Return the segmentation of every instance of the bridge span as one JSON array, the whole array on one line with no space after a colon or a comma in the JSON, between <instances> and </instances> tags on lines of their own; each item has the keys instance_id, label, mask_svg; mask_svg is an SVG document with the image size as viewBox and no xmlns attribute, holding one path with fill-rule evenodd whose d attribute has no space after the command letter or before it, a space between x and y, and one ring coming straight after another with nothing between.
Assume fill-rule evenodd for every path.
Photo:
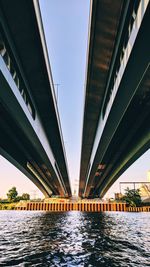
<instances>
[{"instance_id":1,"label":"bridge span","mask_svg":"<svg viewBox=\"0 0 150 267\"><path fill-rule=\"evenodd\" d=\"M31 179L44 194L47 198L52 195L71 196L71 191L67 163L58 110L54 87L44 34L39 5L38 1L34 0L15 0L11 1L7 0L1 0L0 3L0 93L0 153Z\"/></svg>"},{"instance_id":2,"label":"bridge span","mask_svg":"<svg viewBox=\"0 0 150 267\"><path fill-rule=\"evenodd\" d=\"M124 0L110 1L100 0L98 1L91 1L91 6L87 60L86 82L83 127L81 159L79 193L79 197L102 197L121 174L139 157L150 147L150 125L149 123L150 113L150 32L149 28L150 22L150 1L146 0Z\"/></svg>"}]
</instances>

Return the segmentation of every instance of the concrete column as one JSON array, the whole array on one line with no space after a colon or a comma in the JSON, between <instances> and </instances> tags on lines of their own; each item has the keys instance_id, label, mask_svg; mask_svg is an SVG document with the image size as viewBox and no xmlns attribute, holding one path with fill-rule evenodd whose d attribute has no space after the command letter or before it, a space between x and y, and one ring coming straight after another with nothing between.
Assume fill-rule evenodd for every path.
<instances>
[{"instance_id":1,"label":"concrete column","mask_svg":"<svg viewBox=\"0 0 150 267\"><path fill-rule=\"evenodd\" d=\"M123 206L121 202L120 206L120 210L122 213L123 209Z\"/></svg>"},{"instance_id":2,"label":"concrete column","mask_svg":"<svg viewBox=\"0 0 150 267\"><path fill-rule=\"evenodd\" d=\"M125 203L121 204L123 205L123 211L125 211Z\"/></svg>"},{"instance_id":3,"label":"concrete column","mask_svg":"<svg viewBox=\"0 0 150 267\"><path fill-rule=\"evenodd\" d=\"M100 210L103 211L103 203L101 203L100 206Z\"/></svg>"},{"instance_id":4,"label":"concrete column","mask_svg":"<svg viewBox=\"0 0 150 267\"><path fill-rule=\"evenodd\" d=\"M115 211L116 209L116 204L114 202L112 205L112 210Z\"/></svg>"},{"instance_id":5,"label":"concrete column","mask_svg":"<svg viewBox=\"0 0 150 267\"><path fill-rule=\"evenodd\" d=\"M47 203L47 211L49 211L49 205L51 204Z\"/></svg>"},{"instance_id":6,"label":"concrete column","mask_svg":"<svg viewBox=\"0 0 150 267\"><path fill-rule=\"evenodd\" d=\"M43 206L43 210L46 211L46 203L44 203Z\"/></svg>"},{"instance_id":7,"label":"concrete column","mask_svg":"<svg viewBox=\"0 0 150 267\"><path fill-rule=\"evenodd\" d=\"M63 211L66 211L66 205L67 204L63 203Z\"/></svg>"},{"instance_id":8,"label":"concrete column","mask_svg":"<svg viewBox=\"0 0 150 267\"><path fill-rule=\"evenodd\" d=\"M55 210L56 212L58 208L57 205L59 204L55 203Z\"/></svg>"},{"instance_id":9,"label":"concrete column","mask_svg":"<svg viewBox=\"0 0 150 267\"><path fill-rule=\"evenodd\" d=\"M59 211L59 203L57 203L57 211Z\"/></svg>"},{"instance_id":10,"label":"concrete column","mask_svg":"<svg viewBox=\"0 0 150 267\"><path fill-rule=\"evenodd\" d=\"M51 203L49 203L48 208L49 211L51 211Z\"/></svg>"},{"instance_id":11,"label":"concrete column","mask_svg":"<svg viewBox=\"0 0 150 267\"><path fill-rule=\"evenodd\" d=\"M60 210L60 203L58 203L58 207L57 208L59 212Z\"/></svg>"},{"instance_id":12,"label":"concrete column","mask_svg":"<svg viewBox=\"0 0 150 267\"><path fill-rule=\"evenodd\" d=\"M120 203L119 206L119 211L122 211L122 203Z\"/></svg>"},{"instance_id":13,"label":"concrete column","mask_svg":"<svg viewBox=\"0 0 150 267\"><path fill-rule=\"evenodd\" d=\"M105 211L105 203L103 203L103 211Z\"/></svg>"},{"instance_id":14,"label":"concrete column","mask_svg":"<svg viewBox=\"0 0 150 267\"><path fill-rule=\"evenodd\" d=\"M96 206L94 202L93 205L93 212L97 211L95 210Z\"/></svg>"},{"instance_id":15,"label":"concrete column","mask_svg":"<svg viewBox=\"0 0 150 267\"><path fill-rule=\"evenodd\" d=\"M119 211L119 204L117 202L116 207L116 211Z\"/></svg>"},{"instance_id":16,"label":"concrete column","mask_svg":"<svg viewBox=\"0 0 150 267\"><path fill-rule=\"evenodd\" d=\"M75 202L74 204L74 208L72 209L77 210L77 206Z\"/></svg>"},{"instance_id":17,"label":"concrete column","mask_svg":"<svg viewBox=\"0 0 150 267\"><path fill-rule=\"evenodd\" d=\"M63 211L63 203L61 203L61 211Z\"/></svg>"},{"instance_id":18,"label":"concrete column","mask_svg":"<svg viewBox=\"0 0 150 267\"><path fill-rule=\"evenodd\" d=\"M111 203L108 204L109 208L109 211L111 211Z\"/></svg>"},{"instance_id":19,"label":"concrete column","mask_svg":"<svg viewBox=\"0 0 150 267\"><path fill-rule=\"evenodd\" d=\"M89 203L87 203L87 213L89 210Z\"/></svg>"},{"instance_id":20,"label":"concrete column","mask_svg":"<svg viewBox=\"0 0 150 267\"><path fill-rule=\"evenodd\" d=\"M66 212L67 210L68 212L68 203L66 202L64 203L65 207L64 206Z\"/></svg>"},{"instance_id":21,"label":"concrete column","mask_svg":"<svg viewBox=\"0 0 150 267\"><path fill-rule=\"evenodd\" d=\"M103 211L106 211L106 205L107 204L103 203Z\"/></svg>"},{"instance_id":22,"label":"concrete column","mask_svg":"<svg viewBox=\"0 0 150 267\"><path fill-rule=\"evenodd\" d=\"M51 203L51 211L54 211L54 203Z\"/></svg>"},{"instance_id":23,"label":"concrete column","mask_svg":"<svg viewBox=\"0 0 150 267\"><path fill-rule=\"evenodd\" d=\"M76 204L76 210L78 211L82 211L82 204L83 203L79 202L77 203Z\"/></svg>"},{"instance_id":24,"label":"concrete column","mask_svg":"<svg viewBox=\"0 0 150 267\"><path fill-rule=\"evenodd\" d=\"M48 203L45 203L45 210L48 211Z\"/></svg>"},{"instance_id":25,"label":"concrete column","mask_svg":"<svg viewBox=\"0 0 150 267\"><path fill-rule=\"evenodd\" d=\"M46 211L46 203L44 203L43 206L43 210Z\"/></svg>"}]
</instances>

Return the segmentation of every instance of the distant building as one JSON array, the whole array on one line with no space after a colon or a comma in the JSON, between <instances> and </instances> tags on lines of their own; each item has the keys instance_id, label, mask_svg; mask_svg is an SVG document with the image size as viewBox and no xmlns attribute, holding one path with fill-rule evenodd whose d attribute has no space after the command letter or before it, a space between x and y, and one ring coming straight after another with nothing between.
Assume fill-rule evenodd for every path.
<instances>
[{"instance_id":1,"label":"distant building","mask_svg":"<svg viewBox=\"0 0 150 267\"><path fill-rule=\"evenodd\" d=\"M147 173L147 179L149 183L150 181L150 169Z\"/></svg>"},{"instance_id":2,"label":"distant building","mask_svg":"<svg viewBox=\"0 0 150 267\"><path fill-rule=\"evenodd\" d=\"M141 184L140 189L140 194L143 202L144 200L144 202L147 201L147 199L150 199L150 184L145 184ZM150 169L147 173L147 182L149 183L150 181Z\"/></svg>"}]
</instances>

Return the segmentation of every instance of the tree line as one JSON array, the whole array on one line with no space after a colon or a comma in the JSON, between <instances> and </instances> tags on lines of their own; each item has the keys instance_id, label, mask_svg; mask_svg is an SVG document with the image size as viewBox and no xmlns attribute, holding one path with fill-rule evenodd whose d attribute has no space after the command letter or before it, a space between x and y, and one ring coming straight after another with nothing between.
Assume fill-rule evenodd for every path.
<instances>
[{"instance_id":1,"label":"tree line","mask_svg":"<svg viewBox=\"0 0 150 267\"><path fill-rule=\"evenodd\" d=\"M126 190L125 188L125 192L123 196L120 200L124 201L130 206L134 206L132 207L136 206L139 207L137 206L141 206L142 202L141 196L140 193L140 189L131 189L127 188Z\"/></svg>"},{"instance_id":2,"label":"tree line","mask_svg":"<svg viewBox=\"0 0 150 267\"><path fill-rule=\"evenodd\" d=\"M12 187L11 190L10 188L7 194L7 199L4 200L6 201L0 201L3 202L7 202L11 203L20 201L21 200L30 200L30 195L27 193L23 193L20 197L18 194L16 187Z\"/></svg>"}]
</instances>

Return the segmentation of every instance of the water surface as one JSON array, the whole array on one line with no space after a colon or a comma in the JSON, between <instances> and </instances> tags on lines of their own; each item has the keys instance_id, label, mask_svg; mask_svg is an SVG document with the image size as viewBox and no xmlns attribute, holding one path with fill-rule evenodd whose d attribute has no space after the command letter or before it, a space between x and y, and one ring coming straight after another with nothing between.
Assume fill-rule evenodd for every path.
<instances>
[{"instance_id":1,"label":"water surface","mask_svg":"<svg viewBox=\"0 0 150 267\"><path fill-rule=\"evenodd\" d=\"M116 212L90 213L74 211L68 212L51 212L19 211L0 211L0 266L51 266L59 267L64 266L84 266L91 267L95 266L106 267L137 267L135 266L144 267L150 266L150 213L134 213Z\"/></svg>"}]
</instances>

